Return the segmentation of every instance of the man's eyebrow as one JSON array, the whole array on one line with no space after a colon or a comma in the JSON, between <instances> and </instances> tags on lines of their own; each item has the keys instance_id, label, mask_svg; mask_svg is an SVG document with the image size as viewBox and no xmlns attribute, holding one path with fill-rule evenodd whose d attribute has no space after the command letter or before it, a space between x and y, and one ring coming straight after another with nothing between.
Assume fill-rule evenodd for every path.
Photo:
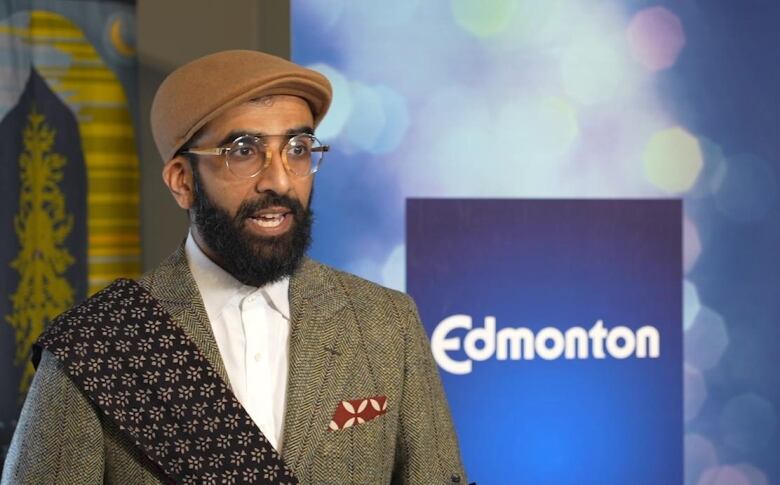
<instances>
[{"instance_id":1,"label":"man's eyebrow","mask_svg":"<svg viewBox=\"0 0 780 485\"><path fill-rule=\"evenodd\" d=\"M268 136L275 135L293 136L301 134L306 134L313 135L314 131L313 127L307 125L303 125L298 127L292 128L281 134L270 134L262 132L253 132L249 130L233 130L222 139L217 146L222 147L231 143L240 136L249 135L261 138Z\"/></svg>"}]
</instances>

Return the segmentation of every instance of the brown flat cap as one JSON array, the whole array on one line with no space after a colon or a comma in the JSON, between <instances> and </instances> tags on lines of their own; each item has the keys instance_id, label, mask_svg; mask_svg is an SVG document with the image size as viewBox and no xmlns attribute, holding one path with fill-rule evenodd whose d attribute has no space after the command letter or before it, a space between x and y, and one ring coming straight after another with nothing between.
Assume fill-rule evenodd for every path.
<instances>
[{"instance_id":1,"label":"brown flat cap","mask_svg":"<svg viewBox=\"0 0 780 485\"><path fill-rule=\"evenodd\" d=\"M326 114L332 98L332 89L328 80L318 72L299 66L284 59L257 51L245 50L229 50L201 57L178 68L167 77L156 92L151 109L151 127L154 139L163 162L170 160L183 145L201 128L211 120L233 107L260 96L279 94L293 95L305 99L311 108L316 126Z\"/></svg>"}]
</instances>

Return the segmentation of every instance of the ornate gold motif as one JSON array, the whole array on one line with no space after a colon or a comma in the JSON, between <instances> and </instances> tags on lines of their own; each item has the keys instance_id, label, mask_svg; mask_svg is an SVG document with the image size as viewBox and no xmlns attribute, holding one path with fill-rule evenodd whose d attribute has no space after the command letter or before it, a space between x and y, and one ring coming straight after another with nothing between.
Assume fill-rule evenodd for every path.
<instances>
[{"instance_id":1,"label":"ornate gold motif","mask_svg":"<svg viewBox=\"0 0 780 485\"><path fill-rule=\"evenodd\" d=\"M43 115L39 113L33 105L28 116L28 122L23 133L24 150L19 157L20 177L19 213L14 217L14 226L20 245L20 252L11 265L20 275L17 291L11 296L13 311L6 318L15 330L16 340L15 365L25 365L19 389L22 396L27 391L34 372L29 357L32 345L49 321L72 306L74 298L74 290L65 278L65 271L74 263L74 259L65 246L65 242L73 227L73 215L66 212L65 197L59 186L63 178L62 169L67 161L65 157L52 151L56 130L48 126Z\"/></svg>"}]
</instances>

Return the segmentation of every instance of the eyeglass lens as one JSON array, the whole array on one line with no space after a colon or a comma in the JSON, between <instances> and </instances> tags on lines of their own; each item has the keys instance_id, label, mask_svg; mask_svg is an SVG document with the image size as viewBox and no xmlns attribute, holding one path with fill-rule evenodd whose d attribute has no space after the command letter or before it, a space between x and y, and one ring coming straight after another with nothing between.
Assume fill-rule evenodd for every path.
<instances>
[{"instance_id":1,"label":"eyeglass lens","mask_svg":"<svg viewBox=\"0 0 780 485\"><path fill-rule=\"evenodd\" d=\"M265 168L268 162L267 158L271 153L265 141L261 138L250 136L243 136L234 141L227 153L227 165L231 172L242 177L251 177L257 174ZM322 145L313 135L302 134L291 137L280 153L290 172L297 176L307 176L317 171L323 155Z\"/></svg>"}]
</instances>

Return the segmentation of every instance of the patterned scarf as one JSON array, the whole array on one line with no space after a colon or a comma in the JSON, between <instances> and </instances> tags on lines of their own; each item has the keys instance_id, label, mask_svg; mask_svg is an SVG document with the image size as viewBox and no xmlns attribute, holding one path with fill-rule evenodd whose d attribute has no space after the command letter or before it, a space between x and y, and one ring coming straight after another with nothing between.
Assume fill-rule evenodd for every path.
<instances>
[{"instance_id":1,"label":"patterned scarf","mask_svg":"<svg viewBox=\"0 0 780 485\"><path fill-rule=\"evenodd\" d=\"M49 351L60 361L68 375L102 413L114 422L172 482L188 484L256 483L260 484L297 485L298 481L231 391L195 345L171 317L145 289L132 280L120 279L89 299L56 318L36 343L33 360L37 367L42 349Z\"/></svg>"}]
</instances>

